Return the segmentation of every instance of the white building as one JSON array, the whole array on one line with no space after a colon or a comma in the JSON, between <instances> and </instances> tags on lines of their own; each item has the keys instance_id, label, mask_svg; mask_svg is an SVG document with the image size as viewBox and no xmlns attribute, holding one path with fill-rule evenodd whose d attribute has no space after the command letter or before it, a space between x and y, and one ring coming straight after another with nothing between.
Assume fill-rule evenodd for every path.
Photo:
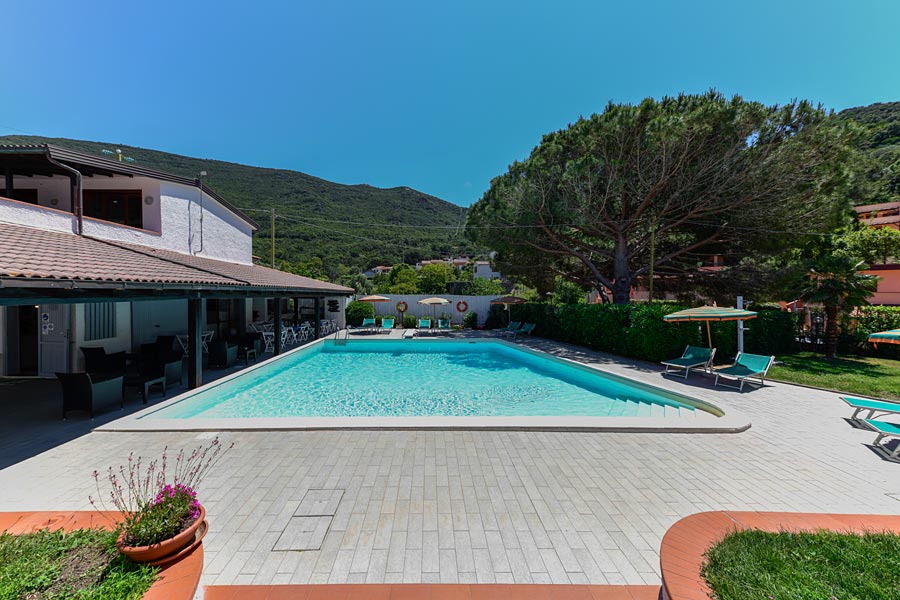
<instances>
[{"instance_id":1,"label":"white building","mask_svg":"<svg viewBox=\"0 0 900 600\"><path fill-rule=\"evenodd\" d=\"M475 261L473 274L475 278L488 279L502 279L502 276L500 272L494 270L490 262L488 261Z\"/></svg>"},{"instance_id":2,"label":"white building","mask_svg":"<svg viewBox=\"0 0 900 600\"><path fill-rule=\"evenodd\" d=\"M47 145L0 146L0 173L5 174L0 187L0 375L53 376L55 372L83 370L80 346L103 347L107 352L132 351L160 336L192 334L187 343L199 349L201 330L227 340L243 334L251 322L268 318L269 310L281 312L282 302L270 299L295 298L301 318L319 323L320 319L335 319L343 326L343 308L353 289L252 265L252 236L257 227L253 221L197 179L178 176ZM190 384L199 384L199 352L196 361L189 361Z\"/></svg>"}]
</instances>

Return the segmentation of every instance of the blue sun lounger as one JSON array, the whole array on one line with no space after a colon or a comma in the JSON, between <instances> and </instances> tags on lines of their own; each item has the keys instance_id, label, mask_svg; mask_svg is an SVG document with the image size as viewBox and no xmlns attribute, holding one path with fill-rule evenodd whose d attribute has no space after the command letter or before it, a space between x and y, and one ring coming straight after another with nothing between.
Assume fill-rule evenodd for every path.
<instances>
[{"instance_id":1,"label":"blue sun lounger","mask_svg":"<svg viewBox=\"0 0 900 600\"><path fill-rule=\"evenodd\" d=\"M742 391L744 384L749 377L758 377L763 385L765 377L775 360L775 356L765 356L739 352L736 357L733 365L715 370L716 377L714 385L719 385L719 377L724 376L736 379L739 383L739 390Z\"/></svg>"},{"instance_id":2,"label":"blue sun lounger","mask_svg":"<svg viewBox=\"0 0 900 600\"><path fill-rule=\"evenodd\" d=\"M691 370L696 369L708 370L712 364L716 349L688 345L685 349L683 355L679 358L663 361L661 364L666 366L665 373L669 373L670 368L677 369L679 368L684 370L684 377L686 380Z\"/></svg>"},{"instance_id":3,"label":"blue sun lounger","mask_svg":"<svg viewBox=\"0 0 900 600\"><path fill-rule=\"evenodd\" d=\"M864 421L871 429L875 430L878 434L873 444L880 450L887 454L889 458L896 459L900 458L900 445L899 443L891 453L884 445L879 443L886 438L900 438L900 426L895 424L876 420L868 419Z\"/></svg>"},{"instance_id":4,"label":"blue sun lounger","mask_svg":"<svg viewBox=\"0 0 900 600\"><path fill-rule=\"evenodd\" d=\"M855 410L850 419L859 419L859 414L863 411L868 411L867 419L875 419L875 413L896 414L900 414L900 403L887 401L845 396L839 398Z\"/></svg>"}]
</instances>

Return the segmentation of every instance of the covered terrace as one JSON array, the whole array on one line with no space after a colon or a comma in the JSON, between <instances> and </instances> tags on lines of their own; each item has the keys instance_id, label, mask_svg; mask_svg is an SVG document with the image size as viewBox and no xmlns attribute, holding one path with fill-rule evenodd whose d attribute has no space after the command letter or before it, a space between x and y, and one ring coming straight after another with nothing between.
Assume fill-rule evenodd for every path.
<instances>
[{"instance_id":1,"label":"covered terrace","mask_svg":"<svg viewBox=\"0 0 900 600\"><path fill-rule=\"evenodd\" d=\"M284 299L294 299L295 308L304 300L311 300L313 305L315 336L320 338L326 298L332 313L336 307L342 312L344 302L338 302L353 293L352 289L259 266L234 263L133 244L23 226L0 223L0 306L52 306L58 308L80 304L158 302L164 300L186 300L187 334L188 388L195 388L203 383L202 342L202 302L213 299L229 300L273 299L274 354L281 354ZM78 351L75 319L65 319L65 325L54 332L44 329L39 337L56 338L65 348L66 363L63 371L76 371ZM42 307L41 319L47 314Z\"/></svg>"}]
</instances>

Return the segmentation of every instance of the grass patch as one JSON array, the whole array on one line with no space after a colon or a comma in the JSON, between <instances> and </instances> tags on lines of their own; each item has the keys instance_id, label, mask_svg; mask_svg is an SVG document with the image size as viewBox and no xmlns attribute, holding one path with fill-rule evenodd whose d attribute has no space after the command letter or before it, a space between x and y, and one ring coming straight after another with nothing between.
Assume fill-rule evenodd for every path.
<instances>
[{"instance_id":1,"label":"grass patch","mask_svg":"<svg viewBox=\"0 0 900 600\"><path fill-rule=\"evenodd\" d=\"M900 361L882 358L864 357L847 357L828 362L820 355L809 352L777 357L782 364L775 364L770 371L770 378L781 381L831 389L848 393L900 400Z\"/></svg>"},{"instance_id":2,"label":"grass patch","mask_svg":"<svg viewBox=\"0 0 900 600\"><path fill-rule=\"evenodd\" d=\"M900 536L884 533L857 535L824 531L816 533L772 533L755 530L744 530L729 535L706 553L707 562L702 572L717 600L895 600L900 597Z\"/></svg>"},{"instance_id":3,"label":"grass patch","mask_svg":"<svg viewBox=\"0 0 900 600\"><path fill-rule=\"evenodd\" d=\"M31 600L139 600L156 579L158 569L136 564L118 553L115 547L117 533L96 529L82 529L69 532L45 530L23 535L0 534L0 600L26 599Z\"/></svg>"}]
</instances>

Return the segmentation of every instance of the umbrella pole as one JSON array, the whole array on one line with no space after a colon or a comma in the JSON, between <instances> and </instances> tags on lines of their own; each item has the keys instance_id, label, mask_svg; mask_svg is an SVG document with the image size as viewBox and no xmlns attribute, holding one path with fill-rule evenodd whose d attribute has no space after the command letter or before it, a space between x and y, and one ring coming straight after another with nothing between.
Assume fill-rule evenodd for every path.
<instances>
[{"instance_id":1,"label":"umbrella pole","mask_svg":"<svg viewBox=\"0 0 900 600\"><path fill-rule=\"evenodd\" d=\"M706 322L707 328L708 340L709 348L713 347L712 343L711 334L711 329L710 322L708 319Z\"/></svg>"}]
</instances>

